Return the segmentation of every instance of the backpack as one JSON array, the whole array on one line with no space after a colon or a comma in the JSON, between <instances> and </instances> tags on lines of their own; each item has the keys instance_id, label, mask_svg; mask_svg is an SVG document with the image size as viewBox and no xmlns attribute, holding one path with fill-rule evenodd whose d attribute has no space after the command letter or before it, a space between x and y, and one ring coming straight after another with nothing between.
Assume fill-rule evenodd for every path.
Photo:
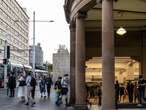
<instances>
[{"instance_id":1,"label":"backpack","mask_svg":"<svg viewBox=\"0 0 146 110\"><path fill-rule=\"evenodd\" d=\"M25 80L23 80L19 82L19 86L26 86L26 84Z\"/></svg>"},{"instance_id":2,"label":"backpack","mask_svg":"<svg viewBox=\"0 0 146 110\"><path fill-rule=\"evenodd\" d=\"M30 86L36 86L36 79L33 77L32 77L30 82Z\"/></svg>"}]
</instances>

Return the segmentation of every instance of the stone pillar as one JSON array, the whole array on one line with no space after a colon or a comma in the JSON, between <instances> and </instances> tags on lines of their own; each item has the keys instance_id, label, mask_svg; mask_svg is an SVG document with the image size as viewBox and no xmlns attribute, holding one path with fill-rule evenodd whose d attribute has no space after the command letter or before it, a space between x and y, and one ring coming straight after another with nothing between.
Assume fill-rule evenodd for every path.
<instances>
[{"instance_id":1,"label":"stone pillar","mask_svg":"<svg viewBox=\"0 0 146 110\"><path fill-rule=\"evenodd\" d=\"M75 103L75 36L76 38L75 33L75 24L70 24L70 97L69 104L74 105Z\"/></svg>"},{"instance_id":2,"label":"stone pillar","mask_svg":"<svg viewBox=\"0 0 146 110\"><path fill-rule=\"evenodd\" d=\"M76 105L76 110L79 108L80 110L84 110L86 108L84 108L86 104L86 94L85 79L85 34L84 23L84 19L86 14L84 13L78 13L77 17L76 18L76 53L75 51L76 55L76 63L75 61L76 65L75 63L76 70L76 74L75 76L76 80L75 84L76 88L76 102L74 103L76 103L75 107Z\"/></svg>"},{"instance_id":3,"label":"stone pillar","mask_svg":"<svg viewBox=\"0 0 146 110\"><path fill-rule=\"evenodd\" d=\"M115 91L114 80L115 76L114 72L114 38L113 21L113 17L112 13L113 5L113 0L102 0L102 60L103 58L102 65L102 110L115 110Z\"/></svg>"},{"instance_id":4,"label":"stone pillar","mask_svg":"<svg viewBox=\"0 0 146 110\"><path fill-rule=\"evenodd\" d=\"M145 80L146 80L146 42L145 44L146 40L146 31L144 31L143 34L142 39L142 43L141 41L142 45L142 50L141 55L142 53L141 58L142 56L141 61L142 59L141 63L142 73Z\"/></svg>"}]
</instances>

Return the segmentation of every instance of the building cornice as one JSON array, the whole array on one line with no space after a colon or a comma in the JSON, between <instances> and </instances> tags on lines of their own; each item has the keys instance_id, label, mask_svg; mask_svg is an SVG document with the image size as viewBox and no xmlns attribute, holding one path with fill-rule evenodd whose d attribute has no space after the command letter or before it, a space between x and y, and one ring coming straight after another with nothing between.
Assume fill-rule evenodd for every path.
<instances>
[{"instance_id":1,"label":"building cornice","mask_svg":"<svg viewBox=\"0 0 146 110\"><path fill-rule=\"evenodd\" d=\"M64 7L65 14L66 18L66 20L69 24L70 20L71 8L74 1L75 0L65 0Z\"/></svg>"}]
</instances>

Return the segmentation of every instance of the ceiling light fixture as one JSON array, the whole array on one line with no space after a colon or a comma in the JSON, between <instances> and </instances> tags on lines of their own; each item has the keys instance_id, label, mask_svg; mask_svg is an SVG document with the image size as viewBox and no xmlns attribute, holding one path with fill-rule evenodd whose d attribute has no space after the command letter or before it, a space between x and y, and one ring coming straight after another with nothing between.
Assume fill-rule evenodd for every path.
<instances>
[{"instance_id":1,"label":"ceiling light fixture","mask_svg":"<svg viewBox=\"0 0 146 110\"><path fill-rule=\"evenodd\" d=\"M122 36L123 35L127 33L127 31L122 27L120 27L116 32L117 34Z\"/></svg>"}]
</instances>

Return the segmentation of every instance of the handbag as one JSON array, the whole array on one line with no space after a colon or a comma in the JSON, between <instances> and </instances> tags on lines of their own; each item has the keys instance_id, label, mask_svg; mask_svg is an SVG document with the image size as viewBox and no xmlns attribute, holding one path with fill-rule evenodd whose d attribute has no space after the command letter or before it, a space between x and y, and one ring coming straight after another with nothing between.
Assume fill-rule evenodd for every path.
<instances>
[{"instance_id":1,"label":"handbag","mask_svg":"<svg viewBox=\"0 0 146 110\"><path fill-rule=\"evenodd\" d=\"M27 83L23 80L19 82L19 86L25 86L26 84Z\"/></svg>"}]
</instances>

